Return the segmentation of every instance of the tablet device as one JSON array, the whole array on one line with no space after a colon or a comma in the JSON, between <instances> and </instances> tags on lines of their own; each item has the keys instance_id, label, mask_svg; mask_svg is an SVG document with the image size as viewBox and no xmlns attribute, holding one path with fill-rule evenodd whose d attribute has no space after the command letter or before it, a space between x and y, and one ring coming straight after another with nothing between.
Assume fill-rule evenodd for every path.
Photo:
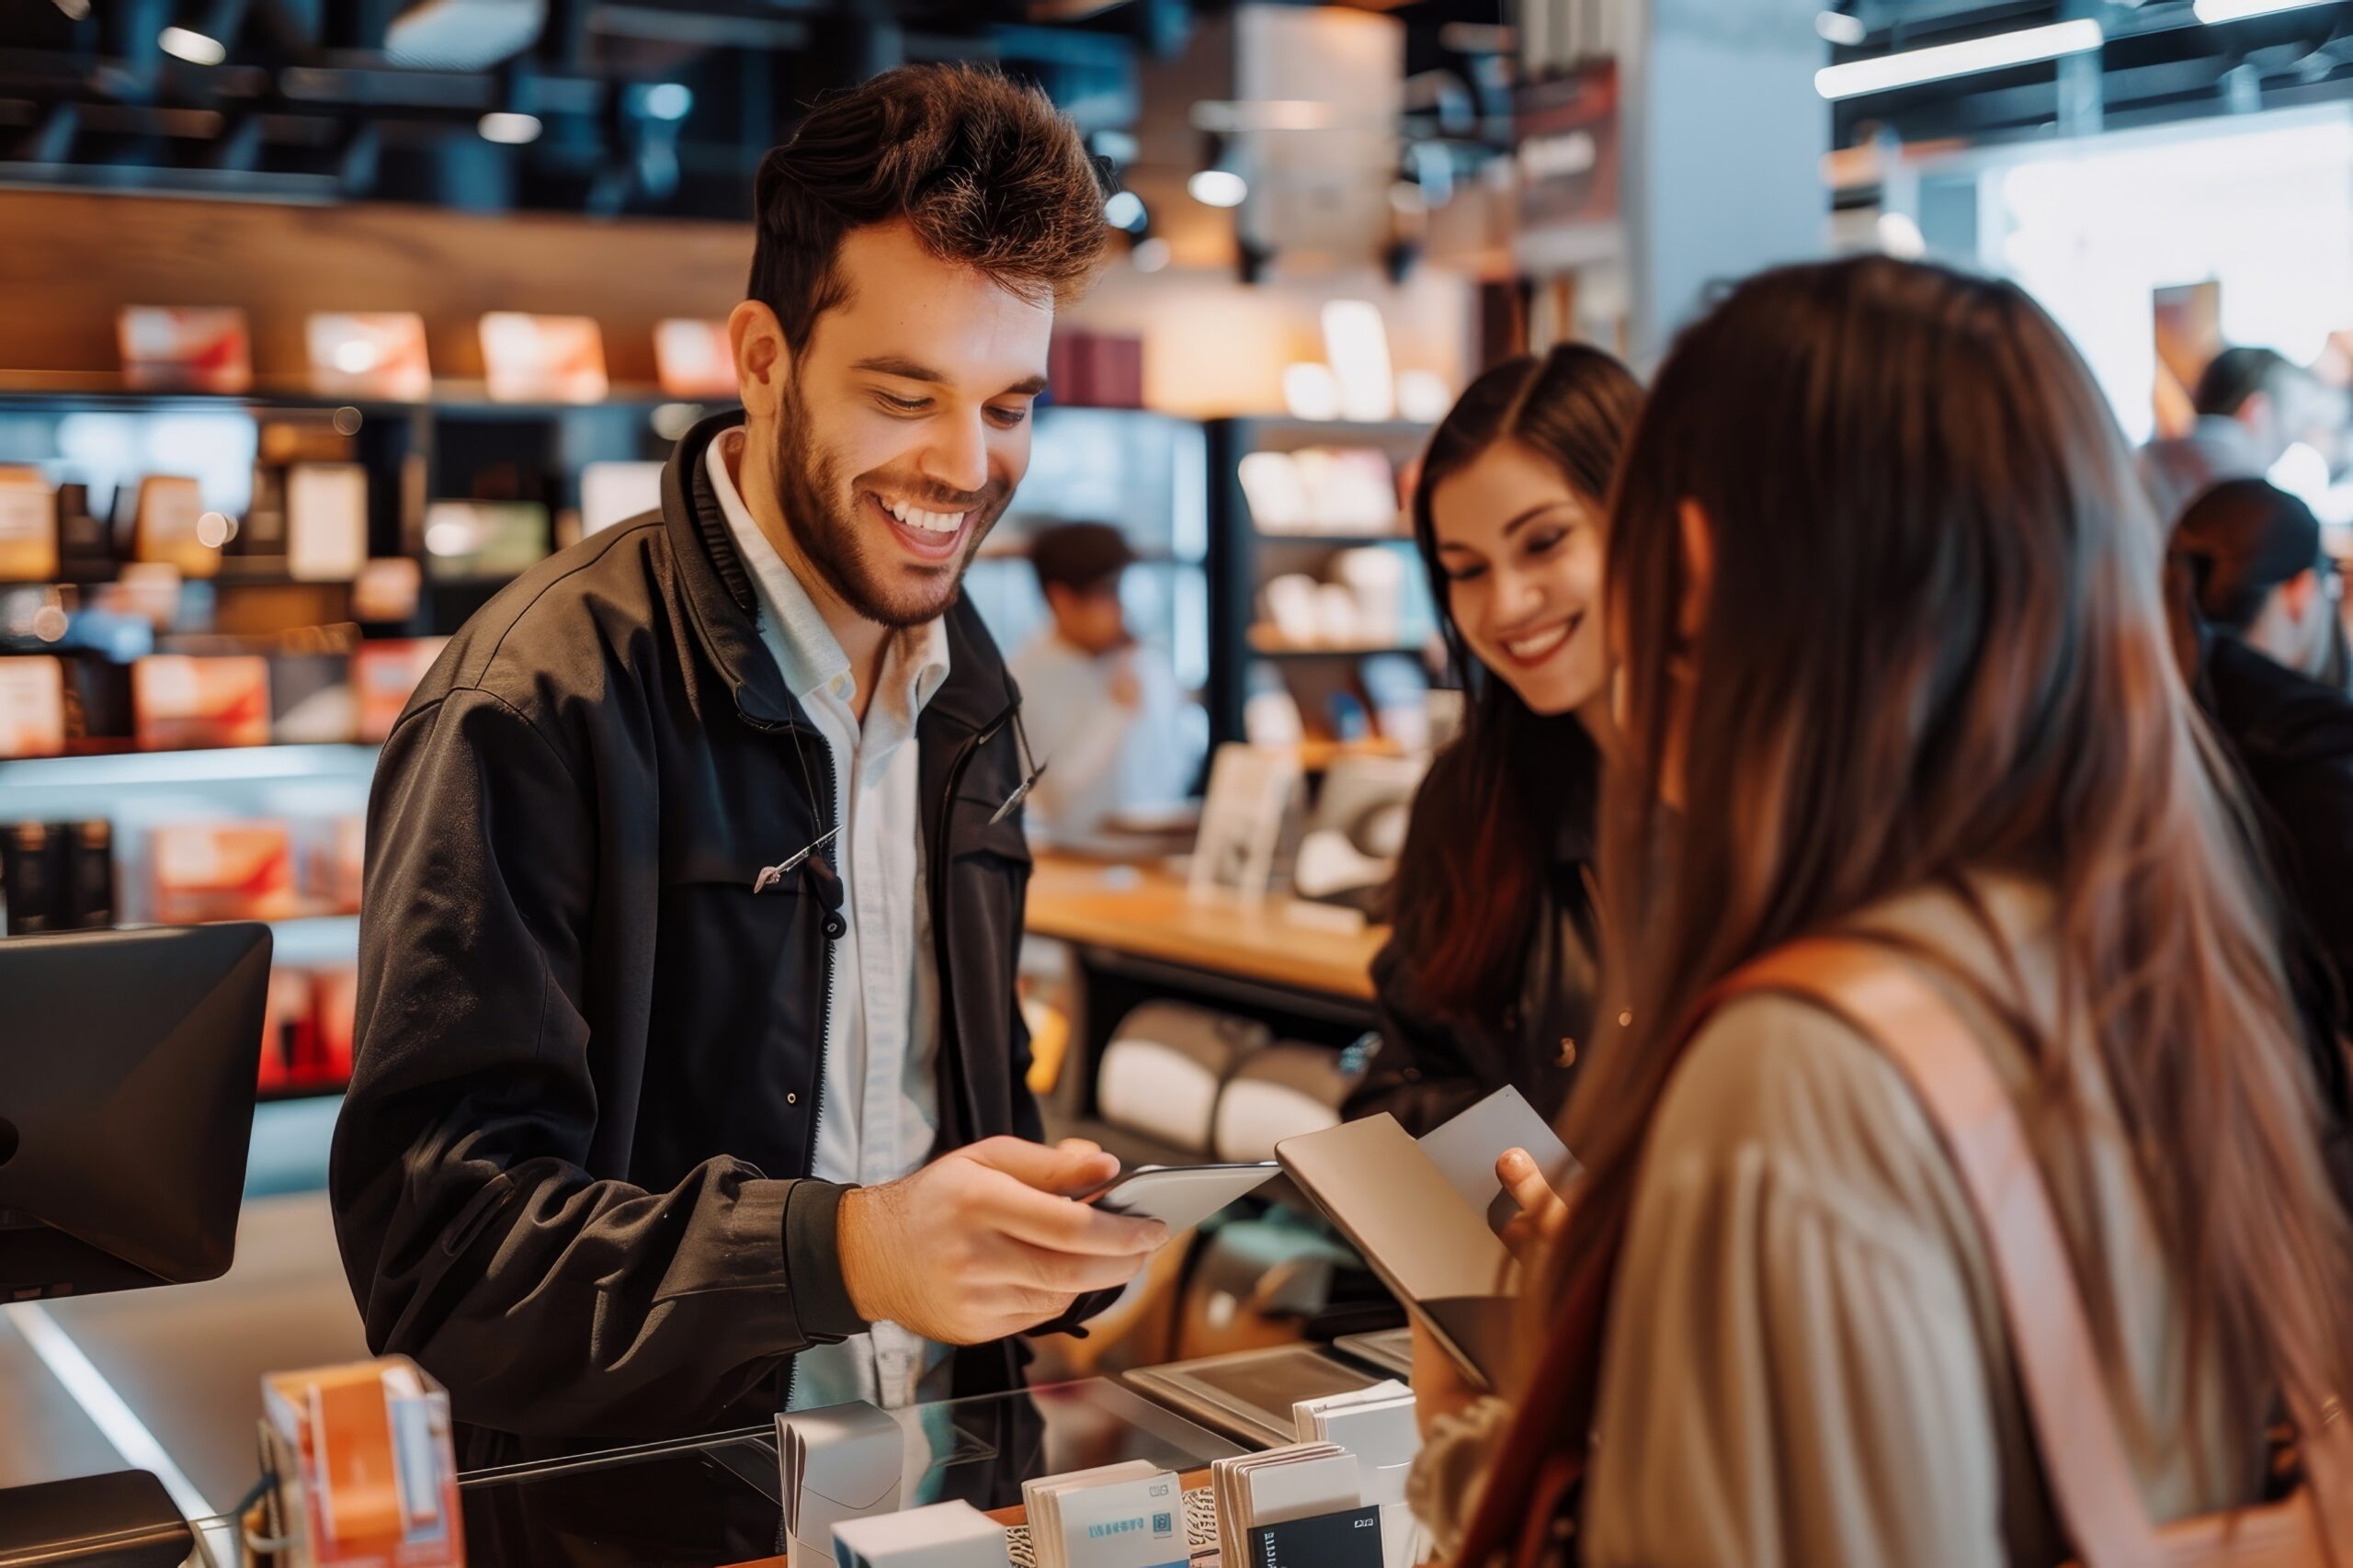
<instances>
[{"instance_id":1,"label":"tablet device","mask_svg":"<svg viewBox=\"0 0 2353 1568\"><path fill-rule=\"evenodd\" d=\"M1191 1228L1273 1177L1281 1167L1274 1162L1177 1167L1147 1165L1127 1172L1084 1197L1107 1211L1162 1221L1174 1233Z\"/></svg>"}]
</instances>

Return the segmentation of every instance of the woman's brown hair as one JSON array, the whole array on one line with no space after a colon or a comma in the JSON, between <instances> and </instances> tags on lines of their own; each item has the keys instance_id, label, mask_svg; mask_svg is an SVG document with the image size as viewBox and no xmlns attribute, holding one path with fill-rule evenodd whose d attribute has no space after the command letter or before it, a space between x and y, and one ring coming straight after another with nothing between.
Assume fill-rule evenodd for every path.
<instances>
[{"instance_id":1,"label":"woman's brown hair","mask_svg":"<svg viewBox=\"0 0 2353 1568\"><path fill-rule=\"evenodd\" d=\"M1515 1455L1582 1452L1590 1423L1610 1278L1648 1128L1675 1070L1694 1003L1748 960L1895 895L1984 869L2014 870L2053 889L2063 998L2056 1028L2029 1036L2058 1116L2086 1115L2075 1085L2102 1079L2140 1165L2190 1325L2190 1355L2219 1355L2226 1420L2254 1441L2276 1390L2296 1390L2317 1409L2353 1367L2353 1242L2323 1165L2320 1102L2280 969L2274 910L2246 853L2250 834L2172 657L2159 582L2163 541L2109 409L2071 346L2038 306L2009 284L1876 257L1768 272L1739 286L1684 335L1659 376L1623 465L1612 508L1607 615L1623 665L1628 752L1606 787L1601 878L1630 1021L1595 1044L1563 1126L1587 1169L1544 1290L1566 1317L1520 1413ZM1462 1561L1477 1562L1517 1537L1541 1485L1529 1457L1498 1470ZM1706 523L1713 585L1693 636L1680 634L1691 571L1680 519L1690 506ZM1677 810L1659 801L1668 778L1682 781Z\"/></svg>"},{"instance_id":2,"label":"woman's brown hair","mask_svg":"<svg viewBox=\"0 0 2353 1568\"><path fill-rule=\"evenodd\" d=\"M1472 654L1451 611L1451 584L1438 553L1433 505L1437 488L1503 442L1518 442L1552 465L1597 512L1604 504L1642 399L1639 385L1620 361L1592 347L1562 344L1541 357L1519 356L1490 368L1472 382L1432 435L1410 503L1414 529L1455 676L1468 696L1463 731L1433 765L1434 781L1421 791L1392 891L1398 937L1417 1004L1441 1015L1494 1028L1521 1000L1523 971L1538 923L1543 882L1565 823L1586 837L1597 805L1599 758L1593 740L1575 715L1538 715ZM1464 801L1476 803L1470 821L1460 815Z\"/></svg>"}]
</instances>

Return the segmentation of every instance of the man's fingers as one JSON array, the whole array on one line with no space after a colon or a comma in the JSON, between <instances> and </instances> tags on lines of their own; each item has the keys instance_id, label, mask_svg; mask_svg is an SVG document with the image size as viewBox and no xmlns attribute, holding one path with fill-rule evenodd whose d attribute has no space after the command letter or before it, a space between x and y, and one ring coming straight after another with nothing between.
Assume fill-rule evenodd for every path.
<instances>
[{"instance_id":1,"label":"man's fingers","mask_svg":"<svg viewBox=\"0 0 2353 1568\"><path fill-rule=\"evenodd\" d=\"M1142 1267L1146 1259L1142 1256L1097 1256L1060 1252L1008 1237L1006 1261L1012 1283L1067 1297L1124 1287Z\"/></svg>"},{"instance_id":2,"label":"man's fingers","mask_svg":"<svg viewBox=\"0 0 2353 1568\"><path fill-rule=\"evenodd\" d=\"M1119 1175L1119 1159L1081 1140L1067 1141L1063 1146L1051 1147L1002 1135L982 1141L960 1152L962 1157L1008 1175L1024 1185L1042 1192L1069 1194L1086 1191Z\"/></svg>"},{"instance_id":3,"label":"man's fingers","mask_svg":"<svg viewBox=\"0 0 2353 1568\"><path fill-rule=\"evenodd\" d=\"M1050 1251L1111 1256L1138 1256L1156 1249L1168 1239L1168 1228L1160 1221L1114 1214L1007 1179L989 1189L975 1217L1007 1235Z\"/></svg>"}]
</instances>

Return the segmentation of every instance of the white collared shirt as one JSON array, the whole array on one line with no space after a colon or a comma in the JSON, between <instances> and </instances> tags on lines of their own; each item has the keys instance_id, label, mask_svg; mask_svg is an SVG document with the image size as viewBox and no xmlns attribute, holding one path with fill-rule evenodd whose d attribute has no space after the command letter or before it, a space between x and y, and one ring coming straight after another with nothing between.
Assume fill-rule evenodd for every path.
<instances>
[{"instance_id":1,"label":"white collared shirt","mask_svg":"<svg viewBox=\"0 0 2353 1568\"><path fill-rule=\"evenodd\" d=\"M949 674L947 633L941 619L892 633L863 725L851 706L856 680L850 663L812 597L751 517L734 481L744 432L724 432L707 450L708 476L761 601L761 638L830 753L841 834L823 851L841 875L847 931L834 945L812 1175L827 1181L873 1186L906 1176L930 1159L937 1138L938 974L932 950L918 801L917 718ZM915 1403L926 1371L945 1367L948 1351L885 1322L837 1346L812 1347L794 1358L790 1403L797 1410L862 1399L888 1408ZM802 846L779 844L762 851L779 861Z\"/></svg>"}]
</instances>

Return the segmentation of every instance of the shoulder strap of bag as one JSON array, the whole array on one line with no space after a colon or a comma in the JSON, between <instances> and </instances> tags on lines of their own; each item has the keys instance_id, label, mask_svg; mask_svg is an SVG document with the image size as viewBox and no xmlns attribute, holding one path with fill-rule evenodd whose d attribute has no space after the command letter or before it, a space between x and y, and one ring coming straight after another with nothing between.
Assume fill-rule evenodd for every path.
<instances>
[{"instance_id":1,"label":"shoulder strap of bag","mask_svg":"<svg viewBox=\"0 0 2353 1568\"><path fill-rule=\"evenodd\" d=\"M1715 990L1718 1004L1744 992L1779 992L1802 997L1839 1017L1873 1042L1904 1073L1953 1160L1985 1237L2052 1500L2085 1568L2119 1568L2161 1562L2163 1553L2126 1456L2070 1259L2047 1192L2010 1098L1968 1025L1913 965L1859 939L1808 938L1779 949L1743 969Z\"/></svg>"}]
</instances>

